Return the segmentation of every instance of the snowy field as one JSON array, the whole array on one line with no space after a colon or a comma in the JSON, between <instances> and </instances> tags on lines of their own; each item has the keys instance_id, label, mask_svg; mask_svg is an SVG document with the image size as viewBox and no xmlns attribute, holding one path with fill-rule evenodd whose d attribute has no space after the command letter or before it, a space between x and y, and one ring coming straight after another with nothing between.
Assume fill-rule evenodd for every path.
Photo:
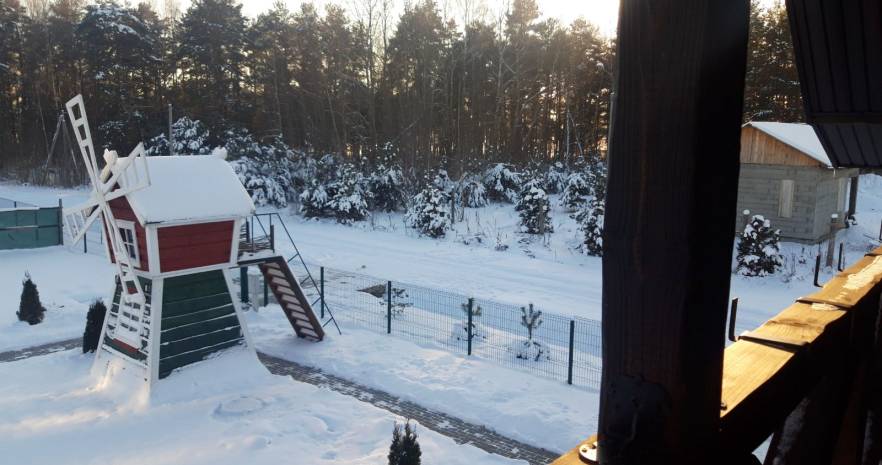
<instances>
[{"instance_id":1,"label":"snowy field","mask_svg":"<svg viewBox=\"0 0 882 465\"><path fill-rule=\"evenodd\" d=\"M282 457L311 457L306 463L380 463L387 449L392 417L388 413L344 397L268 374L258 365L238 354L212 363L230 363L229 369L210 372L211 387L198 381L210 363L188 369L168 379L150 402L151 409L130 394L88 387L87 372L91 358L71 351L19 362L0 364L0 378L18 380L0 387L0 430L5 431L0 450L22 451L48 440L73 444L68 452L45 448L37 458L19 457L10 463L48 463L69 452L67 463L89 463L87 452L104 451L101 462L114 462L143 450L131 463L176 463L185 455L188 463L262 463ZM371 221L346 227L330 221L306 221L289 210L279 211L305 257L311 263L518 305L533 303L551 313L600 319L601 260L574 252L578 231L565 213L555 210L555 233L548 239L526 239L518 233L513 205L495 205L480 209L467 209L455 232L442 240L425 239L404 226L401 215L376 214ZM297 340L277 306L246 314L257 349L320 369L487 426L513 438L561 452L596 430L598 394L484 361L345 325L343 337L331 331L323 343L312 344ZM108 298L114 271L96 246L87 254L62 247L0 252L0 352L82 335L87 305L95 298ZM788 270L766 278L732 277L732 296L740 298L738 330L753 328L801 296L812 292L813 247L783 244ZM849 263L875 245L882 216L882 177L862 176L857 217L859 224L841 233ZM506 463L475 449L459 445L422 429L425 463ZM0 196L39 205L74 204L88 192L0 184ZM47 311L45 322L33 327L17 321L15 314L25 271L32 275ZM140 428L141 423L157 434L146 443L123 430ZM231 416L216 413L239 409L243 405L257 410ZM99 447L95 433L109 434L101 441L115 446ZM279 238L279 249L289 255L292 250ZM833 274L825 269L822 280Z\"/></svg>"},{"instance_id":2,"label":"snowy field","mask_svg":"<svg viewBox=\"0 0 882 465\"><path fill-rule=\"evenodd\" d=\"M269 374L251 353L236 348L206 362L199 363L158 384L149 397L134 383L115 378L113 383L97 383L89 374L92 357L68 351L17 362L0 364L0 379L17 381L0 383L0 449L3 463L20 465L41 464L124 464L128 465L201 464L376 464L385 462L394 421L403 421L385 411L343 395ZM418 426L423 463L443 465L500 465L522 463L495 456L468 445L457 445L450 439Z\"/></svg>"}]
</instances>

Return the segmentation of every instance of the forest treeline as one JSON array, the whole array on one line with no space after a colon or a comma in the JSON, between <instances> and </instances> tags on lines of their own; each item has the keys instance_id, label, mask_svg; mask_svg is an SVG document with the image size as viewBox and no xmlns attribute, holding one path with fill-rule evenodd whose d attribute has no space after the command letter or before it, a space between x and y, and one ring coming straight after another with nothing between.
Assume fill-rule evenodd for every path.
<instances>
[{"instance_id":1,"label":"forest treeline","mask_svg":"<svg viewBox=\"0 0 882 465\"><path fill-rule=\"evenodd\" d=\"M168 131L168 104L172 105L175 119L186 116L207 126L209 145L223 145L224 133L247 130L259 140L281 138L288 145L306 153L373 157L379 148L394 144L406 170L424 170L444 164L453 173L492 162L567 161L569 156L604 152L615 63L615 43L584 19L566 25L542 17L535 0L512 0L506 12L494 18L475 13L470 1L454 15L443 15L433 0L410 2L394 18L389 0L352 0L347 9L332 4L320 11L309 2L290 12L281 1L256 18L247 18L234 0L196 0L181 14L154 11L150 4L87 3L82 0L0 0L0 174L25 179L44 165L51 147L57 164L70 157L63 132L53 144L63 103L80 92L84 95L97 147L111 147L126 153L136 144ZM778 4L767 10L753 8L745 118L796 120L802 112L784 8Z\"/></svg>"}]
</instances>

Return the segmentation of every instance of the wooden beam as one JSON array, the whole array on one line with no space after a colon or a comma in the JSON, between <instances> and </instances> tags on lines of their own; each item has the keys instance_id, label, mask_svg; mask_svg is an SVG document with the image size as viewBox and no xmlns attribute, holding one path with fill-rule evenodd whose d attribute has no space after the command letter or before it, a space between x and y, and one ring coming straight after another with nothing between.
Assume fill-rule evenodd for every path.
<instances>
[{"instance_id":1,"label":"wooden beam","mask_svg":"<svg viewBox=\"0 0 882 465\"><path fill-rule=\"evenodd\" d=\"M604 237L603 294L603 367L599 433L601 462L605 464L670 463L686 464L713 463L718 439L724 327L728 301L739 164L739 147L748 24L748 0L623 0L619 17L617 88L609 164L609 180Z\"/></svg>"},{"instance_id":2,"label":"wooden beam","mask_svg":"<svg viewBox=\"0 0 882 465\"><path fill-rule=\"evenodd\" d=\"M882 279L882 256L881 247L830 280L820 291L799 300L752 332L756 336L805 344L800 348L790 348L742 339L725 349L721 401L728 407L722 411L720 427L723 449L734 454L752 451L791 416L791 421L783 427L788 436L787 444L779 445L776 441L770 449L772 457L780 457L778 463L829 463L840 429L842 414L847 402L838 403L837 399L847 400L851 377L861 353L865 353L878 311L878 305ZM811 431L803 431L798 425L812 425Z\"/></svg>"}]
</instances>

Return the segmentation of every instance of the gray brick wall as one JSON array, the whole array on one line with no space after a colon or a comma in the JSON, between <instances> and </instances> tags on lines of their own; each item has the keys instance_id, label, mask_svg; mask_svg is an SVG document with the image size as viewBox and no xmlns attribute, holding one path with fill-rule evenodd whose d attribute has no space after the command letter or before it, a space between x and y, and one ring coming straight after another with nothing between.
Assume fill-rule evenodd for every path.
<instances>
[{"instance_id":1,"label":"gray brick wall","mask_svg":"<svg viewBox=\"0 0 882 465\"><path fill-rule=\"evenodd\" d=\"M774 165L741 164L736 215L736 232L743 231L744 221L742 213L745 209L750 210L751 215L760 214L769 219L774 227L780 229L782 237L788 240L816 243L823 239L829 232L830 214L836 212L838 189L838 179L857 175L857 170L834 170L826 168ZM778 217L781 181L786 179L794 180L794 192L792 218ZM845 212L837 212L841 215Z\"/></svg>"}]
</instances>

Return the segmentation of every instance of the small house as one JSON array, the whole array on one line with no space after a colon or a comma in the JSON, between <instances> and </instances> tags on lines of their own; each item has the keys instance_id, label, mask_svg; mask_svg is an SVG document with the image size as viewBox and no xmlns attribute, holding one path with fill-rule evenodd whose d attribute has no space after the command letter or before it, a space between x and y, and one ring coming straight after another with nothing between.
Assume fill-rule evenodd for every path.
<instances>
[{"instance_id":1,"label":"small house","mask_svg":"<svg viewBox=\"0 0 882 465\"><path fill-rule=\"evenodd\" d=\"M859 169L834 169L811 125L795 123L765 122L750 122L742 126L740 159L741 165L737 199L738 233L745 224L744 212L749 211L750 215L761 215L770 220L773 228L780 230L782 239L799 242L817 243L827 238L833 229L844 225L847 218L854 214Z\"/></svg>"}]
</instances>

